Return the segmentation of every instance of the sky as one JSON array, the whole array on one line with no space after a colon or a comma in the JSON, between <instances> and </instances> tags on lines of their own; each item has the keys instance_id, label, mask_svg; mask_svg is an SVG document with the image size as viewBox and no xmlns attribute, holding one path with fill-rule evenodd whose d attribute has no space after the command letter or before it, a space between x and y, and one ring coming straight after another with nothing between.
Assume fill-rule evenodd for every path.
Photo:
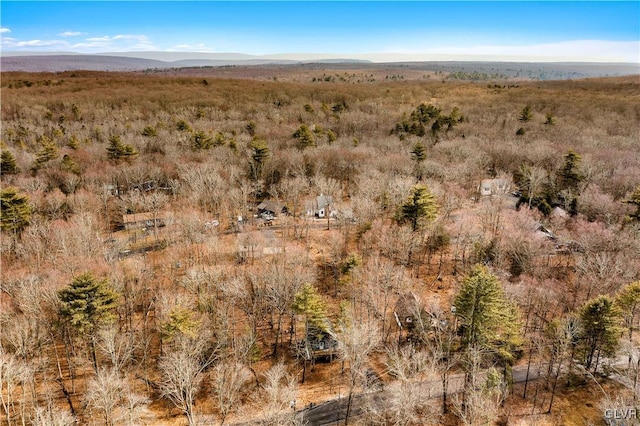
<instances>
[{"instance_id":1,"label":"sky","mask_svg":"<svg viewBox=\"0 0 640 426\"><path fill-rule=\"evenodd\" d=\"M453 1L373 1L269 1L265 2L199 1L97 1L44 1L34 2L3 0L0 4L0 32L2 52L64 52L87 53L155 51L188 52L230 52L258 55L293 54L312 57L325 55L369 59L426 59L456 55L477 58L529 58L533 60L602 61L640 63L640 1L571 1L567 2Z\"/></svg>"}]
</instances>

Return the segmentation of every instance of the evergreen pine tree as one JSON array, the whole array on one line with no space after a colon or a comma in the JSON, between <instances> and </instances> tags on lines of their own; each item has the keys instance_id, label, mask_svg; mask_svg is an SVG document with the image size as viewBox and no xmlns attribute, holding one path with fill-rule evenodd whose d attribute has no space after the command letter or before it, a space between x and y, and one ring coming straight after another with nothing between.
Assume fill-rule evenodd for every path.
<instances>
[{"instance_id":1,"label":"evergreen pine tree","mask_svg":"<svg viewBox=\"0 0 640 426\"><path fill-rule=\"evenodd\" d=\"M411 156L414 161L419 164L426 160L426 148L424 144L420 142L417 142L414 146L411 152Z\"/></svg>"},{"instance_id":2,"label":"evergreen pine tree","mask_svg":"<svg viewBox=\"0 0 640 426\"><path fill-rule=\"evenodd\" d=\"M569 150L564 157L565 162L560 174L561 188L578 192L578 184L583 180L583 177L579 170L579 166L581 159L580 155L579 155L572 150Z\"/></svg>"},{"instance_id":3,"label":"evergreen pine tree","mask_svg":"<svg viewBox=\"0 0 640 426\"><path fill-rule=\"evenodd\" d=\"M265 163L270 154L269 148L265 140L255 136L249 146L252 150L251 155L252 161L250 164L250 174L251 178L255 180L259 180L262 176L262 171Z\"/></svg>"},{"instance_id":4,"label":"evergreen pine tree","mask_svg":"<svg viewBox=\"0 0 640 426\"><path fill-rule=\"evenodd\" d=\"M462 287L455 299L455 313L461 323L462 339L463 346L496 350L505 359L512 359L520 343L519 332L519 322L517 308L508 302L501 284L498 279L483 266L476 265L464 280Z\"/></svg>"},{"instance_id":5,"label":"evergreen pine tree","mask_svg":"<svg viewBox=\"0 0 640 426\"><path fill-rule=\"evenodd\" d=\"M22 231L30 222L32 210L27 196L19 193L16 188L8 187L0 191L0 224L2 229L13 233L19 235Z\"/></svg>"},{"instance_id":6,"label":"evergreen pine tree","mask_svg":"<svg viewBox=\"0 0 640 426\"><path fill-rule=\"evenodd\" d=\"M110 287L106 280L98 280L91 272L87 272L74 278L70 284L59 292L59 296L62 303L60 313L63 318L69 321L69 324L81 333L92 334L102 325L110 322L114 319L113 310L117 305L117 301L118 295Z\"/></svg>"},{"instance_id":7,"label":"evergreen pine tree","mask_svg":"<svg viewBox=\"0 0 640 426\"><path fill-rule=\"evenodd\" d=\"M200 150L207 150L214 146L214 142L213 138L204 131L200 130L195 132L194 132L191 138L191 149L195 151Z\"/></svg>"},{"instance_id":8,"label":"evergreen pine tree","mask_svg":"<svg viewBox=\"0 0 640 426\"><path fill-rule=\"evenodd\" d=\"M522 342L520 316L516 305L509 303L499 280L483 266L477 264L466 277L461 288L454 301L455 314L460 323L460 328L462 339L462 345L468 357L491 355L502 367L503 381L508 384L510 368L519 355ZM465 399L468 391L472 386L474 372L467 363L465 378Z\"/></svg>"},{"instance_id":9,"label":"evergreen pine tree","mask_svg":"<svg viewBox=\"0 0 640 426\"><path fill-rule=\"evenodd\" d=\"M190 338L194 338L196 335L200 326L200 321L194 318L194 312L188 309L181 307L176 307L170 311L168 320L161 325L162 335L168 340L172 340L177 335L183 335Z\"/></svg>"},{"instance_id":10,"label":"evergreen pine tree","mask_svg":"<svg viewBox=\"0 0 640 426\"><path fill-rule=\"evenodd\" d=\"M11 174L17 174L20 170L17 165L15 157L9 150L3 149L0 155L0 175Z\"/></svg>"},{"instance_id":11,"label":"evergreen pine tree","mask_svg":"<svg viewBox=\"0 0 640 426\"><path fill-rule=\"evenodd\" d=\"M298 148L303 149L309 147L316 146L315 138L313 134L308 127L304 124L303 124L294 132L293 137L298 140Z\"/></svg>"},{"instance_id":12,"label":"evergreen pine tree","mask_svg":"<svg viewBox=\"0 0 640 426\"><path fill-rule=\"evenodd\" d=\"M293 311L297 313L305 316L305 321L307 329L326 330L326 303L318 293L315 287L311 284L305 283L300 290L295 296L292 306Z\"/></svg>"},{"instance_id":13,"label":"evergreen pine tree","mask_svg":"<svg viewBox=\"0 0 640 426\"><path fill-rule=\"evenodd\" d=\"M53 141L46 137L42 137L41 140L42 147L37 154L36 159L32 167L32 172L37 172L43 165L52 160L58 158L59 154L59 149Z\"/></svg>"},{"instance_id":14,"label":"evergreen pine tree","mask_svg":"<svg viewBox=\"0 0 640 426\"><path fill-rule=\"evenodd\" d=\"M634 191L628 199L624 201L625 203L630 204L636 206L636 212L632 213L630 217L635 220L640 221L640 185L638 185L635 189Z\"/></svg>"},{"instance_id":15,"label":"evergreen pine tree","mask_svg":"<svg viewBox=\"0 0 640 426\"><path fill-rule=\"evenodd\" d=\"M121 142L120 136L114 135L109 138L110 145L106 148L109 159L113 159L118 160L122 158L130 158L138 154L138 152L133 146Z\"/></svg>"},{"instance_id":16,"label":"evergreen pine tree","mask_svg":"<svg viewBox=\"0 0 640 426\"><path fill-rule=\"evenodd\" d=\"M616 296L616 303L621 309L625 327L628 328L629 335L629 339L631 342L634 328L636 327L635 320L636 316L640 314L640 280L630 283L621 289Z\"/></svg>"},{"instance_id":17,"label":"evergreen pine tree","mask_svg":"<svg viewBox=\"0 0 640 426\"><path fill-rule=\"evenodd\" d=\"M75 160L70 156L66 154L63 157L62 161L60 166L62 170L76 175L80 175L81 174L81 170L79 166Z\"/></svg>"},{"instance_id":18,"label":"evergreen pine tree","mask_svg":"<svg viewBox=\"0 0 640 426\"><path fill-rule=\"evenodd\" d=\"M611 297L602 295L585 303L580 310L580 317L582 333L582 341L581 346L585 367L589 370L592 366L594 371L597 369L601 355L608 356L615 354L619 344L619 339L623 329L621 325L622 321L622 312Z\"/></svg>"},{"instance_id":19,"label":"evergreen pine tree","mask_svg":"<svg viewBox=\"0 0 640 426\"><path fill-rule=\"evenodd\" d=\"M106 279L98 280L90 271L74 278L68 286L57 293L61 302L60 315L71 327L89 339L94 368L97 372L97 361L95 340L97 332L100 327L111 322L115 319L114 310L117 306L118 294L111 289Z\"/></svg>"},{"instance_id":20,"label":"evergreen pine tree","mask_svg":"<svg viewBox=\"0 0 640 426\"><path fill-rule=\"evenodd\" d=\"M405 202L400 207L396 218L399 223L410 223L413 231L417 231L423 225L424 221L429 221L434 219L437 215L438 207L434 196L429 190L427 186L418 184L412 187L411 191Z\"/></svg>"}]
</instances>

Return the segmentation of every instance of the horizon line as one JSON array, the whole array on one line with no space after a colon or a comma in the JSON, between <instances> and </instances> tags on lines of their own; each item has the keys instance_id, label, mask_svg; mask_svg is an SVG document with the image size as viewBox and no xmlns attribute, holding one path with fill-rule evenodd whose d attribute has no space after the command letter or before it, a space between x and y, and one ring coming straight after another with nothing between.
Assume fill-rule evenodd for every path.
<instances>
[{"instance_id":1,"label":"horizon line","mask_svg":"<svg viewBox=\"0 0 640 426\"><path fill-rule=\"evenodd\" d=\"M63 56L67 55L78 56L101 56L124 57L147 60L156 60L169 63L188 60L195 60L250 61L255 59L272 60L284 60L300 62L310 62L326 60L365 61L372 63L436 62L520 62L543 63L579 63L640 65L640 61L616 60L609 58L590 58L578 56L568 56L562 57L538 55L480 54L452 53L391 52L350 53L346 54L290 52L265 54L256 54L228 51L213 52L209 51L150 50L114 51L93 52L59 51L0 50L0 57L22 57ZM175 59L164 59L144 57L148 55L175 56L186 56L193 55L198 57ZM207 58L202 56L223 56L230 55L244 56L247 58Z\"/></svg>"}]
</instances>

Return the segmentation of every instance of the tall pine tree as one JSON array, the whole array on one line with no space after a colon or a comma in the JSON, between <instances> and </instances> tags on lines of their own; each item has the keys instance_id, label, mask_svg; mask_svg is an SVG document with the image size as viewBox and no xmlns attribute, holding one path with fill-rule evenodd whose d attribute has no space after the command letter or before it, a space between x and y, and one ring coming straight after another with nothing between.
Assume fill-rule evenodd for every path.
<instances>
[{"instance_id":1,"label":"tall pine tree","mask_svg":"<svg viewBox=\"0 0 640 426\"><path fill-rule=\"evenodd\" d=\"M501 284L495 275L491 274L485 266L476 265L465 279L461 288L454 301L456 315L460 323L462 334L462 343L464 347L476 347L498 351L503 357L512 358L515 351L520 344L519 331L519 316L516 307L507 300Z\"/></svg>"},{"instance_id":2,"label":"tall pine tree","mask_svg":"<svg viewBox=\"0 0 640 426\"><path fill-rule=\"evenodd\" d=\"M409 223L414 232L421 228L426 221L431 221L436 217L438 209L435 197L426 185L419 184L412 187L409 195L404 203L400 207L396 218L399 223Z\"/></svg>"},{"instance_id":3,"label":"tall pine tree","mask_svg":"<svg viewBox=\"0 0 640 426\"><path fill-rule=\"evenodd\" d=\"M19 193L17 189L11 187L0 190L0 221L1 229L14 233L15 235L19 235L26 226L30 223L32 210L27 196Z\"/></svg>"},{"instance_id":4,"label":"tall pine tree","mask_svg":"<svg viewBox=\"0 0 640 426\"><path fill-rule=\"evenodd\" d=\"M511 367L520 353L520 347L522 343L520 315L516 306L508 301L501 284L495 275L490 273L486 267L477 264L465 279L461 288L454 301L455 314L460 323L460 329L462 337L462 345L468 358L482 354L490 355L496 363L502 366L504 384L508 383ZM465 398L474 381L472 375L476 373L467 369L465 376Z\"/></svg>"},{"instance_id":5,"label":"tall pine tree","mask_svg":"<svg viewBox=\"0 0 640 426\"><path fill-rule=\"evenodd\" d=\"M106 149L109 158L111 159L118 160L124 158L128 159L133 157L139 153L132 145L126 144L122 142L119 136L114 135L109 138L110 145Z\"/></svg>"},{"instance_id":6,"label":"tall pine tree","mask_svg":"<svg viewBox=\"0 0 640 426\"><path fill-rule=\"evenodd\" d=\"M613 356L618 349L620 336L623 331L622 322L622 312L611 297L603 295L586 302L580 310L580 319L582 328L581 345L581 349L585 366L588 371L592 367L596 372L601 356Z\"/></svg>"},{"instance_id":7,"label":"tall pine tree","mask_svg":"<svg viewBox=\"0 0 640 426\"><path fill-rule=\"evenodd\" d=\"M0 175L13 174L17 174L20 170L17 165L15 157L9 150L3 149L0 155Z\"/></svg>"},{"instance_id":8,"label":"tall pine tree","mask_svg":"<svg viewBox=\"0 0 640 426\"><path fill-rule=\"evenodd\" d=\"M295 296L292 306L293 311L304 316L307 329L316 330L326 330L326 303L318 293L315 287L311 284L305 283L300 290Z\"/></svg>"},{"instance_id":9,"label":"tall pine tree","mask_svg":"<svg viewBox=\"0 0 640 426\"><path fill-rule=\"evenodd\" d=\"M117 306L118 294L111 289L106 279L97 279L90 271L74 278L72 282L58 293L61 302L60 315L71 327L89 339L94 367L97 371L97 363L95 343L96 334L100 327L111 322L115 319L114 310Z\"/></svg>"}]
</instances>

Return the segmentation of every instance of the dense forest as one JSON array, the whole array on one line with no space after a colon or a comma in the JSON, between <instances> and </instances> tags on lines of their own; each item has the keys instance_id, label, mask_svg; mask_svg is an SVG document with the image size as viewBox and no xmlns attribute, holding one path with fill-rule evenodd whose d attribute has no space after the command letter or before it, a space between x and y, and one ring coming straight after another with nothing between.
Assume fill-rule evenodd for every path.
<instances>
[{"instance_id":1,"label":"dense forest","mask_svg":"<svg viewBox=\"0 0 640 426\"><path fill-rule=\"evenodd\" d=\"M255 75L236 79L207 75L208 69L149 73L66 72L62 73L3 73L1 149L0 425L340 424L387 425L460 424L611 424L634 412L640 396L640 132L640 82L637 76L563 81L461 81L461 76L383 74L389 71L313 69L296 76L275 67L256 68Z\"/></svg>"}]
</instances>

